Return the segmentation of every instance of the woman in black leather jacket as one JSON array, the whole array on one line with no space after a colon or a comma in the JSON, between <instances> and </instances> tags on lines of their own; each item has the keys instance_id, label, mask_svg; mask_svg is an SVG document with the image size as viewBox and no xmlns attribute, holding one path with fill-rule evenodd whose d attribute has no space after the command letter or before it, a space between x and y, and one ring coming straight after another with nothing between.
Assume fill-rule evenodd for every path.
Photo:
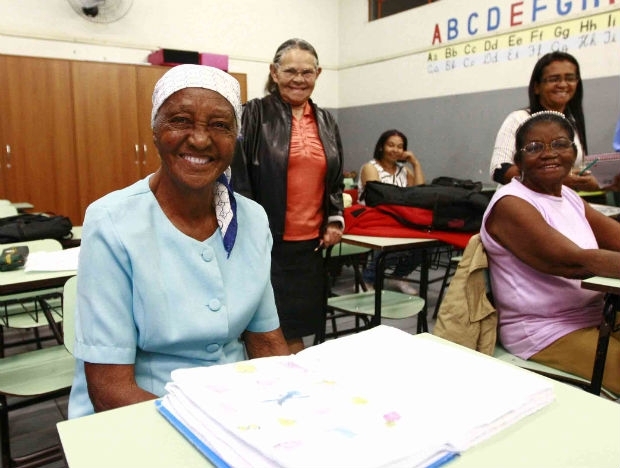
<instances>
[{"instance_id":1,"label":"woman in black leather jacket","mask_svg":"<svg viewBox=\"0 0 620 468\"><path fill-rule=\"evenodd\" d=\"M301 39L290 39L282 44L276 52L266 87L269 95L248 101L243 112L241 144L243 151L233 168L235 180L249 181L249 193L267 212L274 241L272 253L272 282L282 328L292 353L300 351L304 346L302 338L316 333L322 325L326 276L323 269L321 248L340 242L344 226L342 188L343 154L338 127L332 115L314 104L309 98L322 69L318 66L318 57L313 46Z\"/></svg>"}]
</instances>

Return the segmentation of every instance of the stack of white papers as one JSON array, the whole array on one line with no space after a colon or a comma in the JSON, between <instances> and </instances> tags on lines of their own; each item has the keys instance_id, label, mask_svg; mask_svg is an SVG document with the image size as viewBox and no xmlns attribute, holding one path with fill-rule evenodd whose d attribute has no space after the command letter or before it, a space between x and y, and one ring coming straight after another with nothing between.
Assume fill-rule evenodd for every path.
<instances>
[{"instance_id":1,"label":"stack of white papers","mask_svg":"<svg viewBox=\"0 0 620 468\"><path fill-rule=\"evenodd\" d=\"M217 466L248 467L420 467L435 466L552 402L554 398L552 384L548 379L428 336L409 334L393 327L379 326L367 331L308 348L297 355L250 360L234 364L178 370L174 371L167 387L168 394L157 402L159 411Z\"/></svg>"},{"instance_id":2,"label":"stack of white papers","mask_svg":"<svg viewBox=\"0 0 620 468\"><path fill-rule=\"evenodd\" d=\"M80 247L76 247L67 249L49 252L45 251L33 252L29 253L24 270L28 272L64 271L77 270Z\"/></svg>"}]
</instances>

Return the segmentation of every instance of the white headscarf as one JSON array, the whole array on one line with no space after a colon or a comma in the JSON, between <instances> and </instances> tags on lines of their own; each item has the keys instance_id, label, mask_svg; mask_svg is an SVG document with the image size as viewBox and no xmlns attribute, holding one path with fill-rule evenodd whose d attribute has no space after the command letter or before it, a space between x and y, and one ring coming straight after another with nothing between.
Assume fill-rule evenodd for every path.
<instances>
[{"instance_id":1,"label":"white headscarf","mask_svg":"<svg viewBox=\"0 0 620 468\"><path fill-rule=\"evenodd\" d=\"M154 126L155 118L160 108L167 98L179 90L192 87L209 89L222 95L232 106L235 114L238 131L241 126L241 110L240 87L239 82L229 74L219 69L202 65L184 64L173 67L161 77L155 86L152 98L153 107L151 117L151 126ZM224 246L229 256L233 248L237 233L236 202L230 183L231 171L229 166L217 180L215 190L215 206L218 223L222 233Z\"/></svg>"},{"instance_id":2,"label":"white headscarf","mask_svg":"<svg viewBox=\"0 0 620 468\"><path fill-rule=\"evenodd\" d=\"M184 64L173 67L162 76L156 84L153 92L152 101L153 105L151 119L151 126L153 127L155 118L159 109L166 99L179 90L192 87L203 88L217 92L223 96L232 106L234 110L237 122L237 128L240 129L241 109L240 86L236 79L227 73L223 71L213 67L201 65Z\"/></svg>"}]
</instances>

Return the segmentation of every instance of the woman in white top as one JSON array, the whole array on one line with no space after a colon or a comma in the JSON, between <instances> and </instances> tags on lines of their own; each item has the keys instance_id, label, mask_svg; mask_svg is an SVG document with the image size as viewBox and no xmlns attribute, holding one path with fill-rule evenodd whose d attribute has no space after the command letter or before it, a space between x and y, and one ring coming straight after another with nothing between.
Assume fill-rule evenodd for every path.
<instances>
[{"instance_id":1,"label":"woman in white top","mask_svg":"<svg viewBox=\"0 0 620 468\"><path fill-rule=\"evenodd\" d=\"M514 162L515 148L515 134L518 127L534 113L546 110L561 112L574 127L577 155L573 169L564 181L564 185L580 191L593 191L600 190L598 182L589 172L579 176L583 163L583 157L587 152L585 121L582 105L583 93L583 86L580 76L580 67L576 59L570 54L556 51L544 55L537 62L532 72L528 89L529 107L510 113L503 123L497 135L490 167L490 175L493 180L501 184L507 184L514 177L519 175L519 171Z\"/></svg>"},{"instance_id":2,"label":"woman in white top","mask_svg":"<svg viewBox=\"0 0 620 468\"><path fill-rule=\"evenodd\" d=\"M366 182L371 181L378 181L403 187L425 184L425 180L421 165L413 152L407 150L408 144L407 137L398 130L386 130L379 138L376 144L372 160L362 166L358 183L359 198L363 200L363 193Z\"/></svg>"},{"instance_id":3,"label":"woman in white top","mask_svg":"<svg viewBox=\"0 0 620 468\"><path fill-rule=\"evenodd\" d=\"M362 166L358 183L358 187L360 203L363 203L363 194L366 183L370 181L377 181L402 187L420 185L426 183L421 165L414 153L408 150L408 141L406 136L398 130L393 129L386 131L381 135L376 143L372 160ZM410 282L403 281L420 263L419 253L411 252L389 255L386 259L386 266L394 268L393 275L397 278L387 283L407 294L417 295L417 291L412 287ZM375 270L374 261L371 260L364 272L364 279L366 283L374 283Z\"/></svg>"}]
</instances>

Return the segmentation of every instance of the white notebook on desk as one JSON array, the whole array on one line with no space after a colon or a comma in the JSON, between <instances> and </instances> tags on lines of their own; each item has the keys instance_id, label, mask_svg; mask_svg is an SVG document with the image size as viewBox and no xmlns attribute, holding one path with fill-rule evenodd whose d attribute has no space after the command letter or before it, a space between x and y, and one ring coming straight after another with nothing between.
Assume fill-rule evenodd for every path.
<instances>
[{"instance_id":1,"label":"white notebook on desk","mask_svg":"<svg viewBox=\"0 0 620 468\"><path fill-rule=\"evenodd\" d=\"M174 371L167 387L168 394L157 402L159 411L218 467L409 467L435 466L552 402L554 398L553 387L549 380L506 364L421 335L415 336L395 328L382 325L367 331L323 343L291 356L266 358L231 364Z\"/></svg>"},{"instance_id":2,"label":"white notebook on desk","mask_svg":"<svg viewBox=\"0 0 620 468\"><path fill-rule=\"evenodd\" d=\"M615 176L620 174L620 152L611 152L613 153L591 154L584 157L584 165L588 165L593 162L593 165L588 169L597 180L602 188L603 187L611 185Z\"/></svg>"},{"instance_id":3,"label":"white notebook on desk","mask_svg":"<svg viewBox=\"0 0 620 468\"><path fill-rule=\"evenodd\" d=\"M31 252L28 257L25 266L25 272L32 272L70 271L77 270L80 247L71 248L55 251L49 251Z\"/></svg>"}]
</instances>

